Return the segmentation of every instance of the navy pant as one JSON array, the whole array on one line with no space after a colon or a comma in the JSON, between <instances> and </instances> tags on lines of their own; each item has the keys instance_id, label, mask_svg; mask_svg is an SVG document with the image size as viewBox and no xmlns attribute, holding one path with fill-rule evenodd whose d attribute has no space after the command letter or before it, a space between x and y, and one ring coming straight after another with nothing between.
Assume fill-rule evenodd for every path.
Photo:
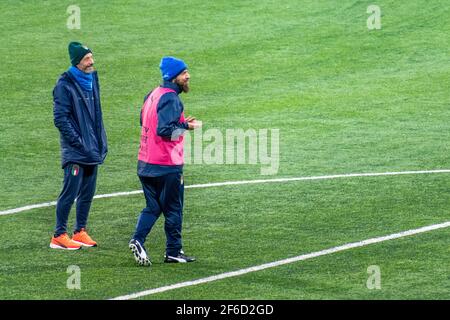
<instances>
[{"instance_id":1,"label":"navy pant","mask_svg":"<svg viewBox=\"0 0 450 320\"><path fill-rule=\"evenodd\" d=\"M78 231L86 227L88 217L91 204L95 193L97 176L97 165L92 165L90 166L70 163L64 167L64 179L63 188L58 198L56 208L56 222L55 237L67 232L67 223L69 214L72 206L76 198L76 223L74 231Z\"/></svg>"},{"instance_id":2,"label":"navy pant","mask_svg":"<svg viewBox=\"0 0 450 320\"><path fill-rule=\"evenodd\" d=\"M157 177L139 177L143 188L147 207L143 209L140 215L136 226L136 230L133 238L143 244L162 211L165 218L164 228L167 240L166 245L166 254L172 256L176 256L182 248L182 238L181 234L182 228L184 193L183 173L172 173Z\"/></svg>"}]
</instances>

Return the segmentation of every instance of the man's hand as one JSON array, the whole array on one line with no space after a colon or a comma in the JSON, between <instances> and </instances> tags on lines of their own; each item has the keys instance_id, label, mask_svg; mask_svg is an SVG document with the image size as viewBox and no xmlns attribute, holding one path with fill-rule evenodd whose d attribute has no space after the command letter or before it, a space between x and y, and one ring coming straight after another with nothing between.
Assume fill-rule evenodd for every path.
<instances>
[{"instance_id":1,"label":"man's hand","mask_svg":"<svg viewBox=\"0 0 450 320\"><path fill-rule=\"evenodd\" d=\"M195 117L191 116L188 116L185 120L188 124L188 130L193 130L202 127L202 123L201 121L197 121Z\"/></svg>"}]
</instances>

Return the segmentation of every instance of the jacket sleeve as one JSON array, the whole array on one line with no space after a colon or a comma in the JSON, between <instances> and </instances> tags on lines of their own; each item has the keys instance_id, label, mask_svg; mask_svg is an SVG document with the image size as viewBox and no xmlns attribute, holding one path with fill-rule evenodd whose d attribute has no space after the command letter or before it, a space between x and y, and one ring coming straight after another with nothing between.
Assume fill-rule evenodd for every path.
<instances>
[{"instance_id":1,"label":"jacket sleeve","mask_svg":"<svg viewBox=\"0 0 450 320\"><path fill-rule=\"evenodd\" d=\"M54 106L53 112L54 116L54 124L59 130L61 134L70 145L78 148L82 148L81 137L73 127L70 118L72 111L72 105L70 101L70 97L68 91L64 87L64 86L58 83L53 90Z\"/></svg>"},{"instance_id":2,"label":"jacket sleeve","mask_svg":"<svg viewBox=\"0 0 450 320\"><path fill-rule=\"evenodd\" d=\"M179 122L183 109L182 105L175 98L172 93L167 93L161 97L157 107L158 122L157 131L157 135L165 138L169 138L176 139L188 129L188 125L187 122Z\"/></svg>"}]
</instances>

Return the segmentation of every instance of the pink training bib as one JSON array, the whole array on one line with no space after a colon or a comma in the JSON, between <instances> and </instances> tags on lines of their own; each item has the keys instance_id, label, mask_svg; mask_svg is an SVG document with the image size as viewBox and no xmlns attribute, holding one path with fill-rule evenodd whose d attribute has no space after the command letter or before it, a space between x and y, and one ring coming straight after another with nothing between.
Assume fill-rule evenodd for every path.
<instances>
[{"instance_id":1,"label":"pink training bib","mask_svg":"<svg viewBox=\"0 0 450 320\"><path fill-rule=\"evenodd\" d=\"M180 134L176 139L165 138L157 135L158 120L157 111L158 102L163 95L170 92L176 92L170 88L157 87L150 95L145 102L142 108L142 124L140 146L138 157L139 160L150 164L165 165L180 165L184 164L184 150L183 146L184 136ZM185 121L184 112L182 112L179 121L181 123Z\"/></svg>"}]
</instances>

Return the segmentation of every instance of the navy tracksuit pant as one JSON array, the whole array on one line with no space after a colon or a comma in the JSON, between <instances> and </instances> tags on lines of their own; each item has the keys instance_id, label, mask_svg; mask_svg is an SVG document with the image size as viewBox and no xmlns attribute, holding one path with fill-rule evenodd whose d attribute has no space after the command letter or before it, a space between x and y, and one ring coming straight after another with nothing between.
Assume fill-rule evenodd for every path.
<instances>
[{"instance_id":1,"label":"navy tracksuit pant","mask_svg":"<svg viewBox=\"0 0 450 320\"><path fill-rule=\"evenodd\" d=\"M170 173L162 176L154 177L145 177L139 176L144 192L147 207L143 209L140 215L136 226L136 230L133 238L143 244L152 228L162 212L165 218L164 228L167 240L166 245L166 254L172 256L177 256L182 248L182 235L181 237L182 228L184 193L183 173Z\"/></svg>"},{"instance_id":2,"label":"navy tracksuit pant","mask_svg":"<svg viewBox=\"0 0 450 320\"><path fill-rule=\"evenodd\" d=\"M58 198L56 208L56 222L55 237L67 232L67 223L69 214L72 206L76 198L76 222L74 231L78 231L86 227L88 217L91 204L95 193L97 176L97 165L81 165L70 163L64 167L64 177L63 188Z\"/></svg>"}]
</instances>

